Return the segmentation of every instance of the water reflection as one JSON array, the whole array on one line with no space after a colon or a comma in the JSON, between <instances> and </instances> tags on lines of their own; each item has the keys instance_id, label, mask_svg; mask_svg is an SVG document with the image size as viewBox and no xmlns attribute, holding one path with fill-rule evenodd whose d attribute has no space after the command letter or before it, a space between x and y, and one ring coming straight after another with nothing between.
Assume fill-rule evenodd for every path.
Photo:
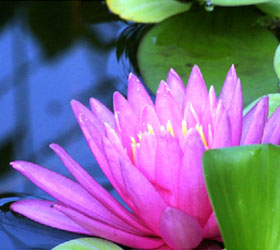
<instances>
[{"instance_id":1,"label":"water reflection","mask_svg":"<svg viewBox=\"0 0 280 250\"><path fill-rule=\"evenodd\" d=\"M56 3L40 2L18 2L14 3L0 2L0 38L1 64L0 79L0 154L1 158L0 169L0 194L1 198L0 219L0 238L4 244L0 247L9 248L24 248L30 238L37 238L33 246L28 245L28 249L42 247L47 249L51 245L43 245L51 240L54 245L65 240L65 236L53 242L50 235L60 235L48 228L49 233L45 233L46 226L41 227L43 231L39 229L35 237L33 230L28 230L30 223L34 226L35 224L7 210L9 203L19 196L6 194L10 192L29 193L45 198L49 197L19 174L9 168L8 162L17 159L32 161L68 176L69 174L55 155L48 147L51 142L55 142L61 145L102 184L108 189L112 188L101 172L88 148L72 112L70 105L71 99L76 99L87 105L90 97L94 96L110 107L112 106L112 93L116 90L124 91L126 87L126 79L131 67L127 60L123 60L119 63L116 56L116 42L120 33L127 25L108 12L104 1L69 1ZM74 236L67 234L68 239ZM11 223L7 227L7 220Z\"/></svg>"}]
</instances>

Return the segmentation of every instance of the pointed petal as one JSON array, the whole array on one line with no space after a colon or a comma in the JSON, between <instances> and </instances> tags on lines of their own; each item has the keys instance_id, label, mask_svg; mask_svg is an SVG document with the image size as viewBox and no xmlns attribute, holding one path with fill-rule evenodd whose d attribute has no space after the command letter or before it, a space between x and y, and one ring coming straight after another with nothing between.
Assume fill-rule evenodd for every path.
<instances>
[{"instance_id":1,"label":"pointed petal","mask_svg":"<svg viewBox=\"0 0 280 250\"><path fill-rule=\"evenodd\" d=\"M113 129L115 125L114 122L114 116L112 112L104 105L101 102L94 98L90 98L90 103L93 114L101 121L104 123L108 123Z\"/></svg>"},{"instance_id":2,"label":"pointed petal","mask_svg":"<svg viewBox=\"0 0 280 250\"><path fill-rule=\"evenodd\" d=\"M157 90L155 106L156 112L162 125L166 126L167 122L170 121L174 130L175 134L178 138L181 133L181 124L183 117L183 112L176 101L174 99L170 92L171 91L167 84L163 81L162 80Z\"/></svg>"},{"instance_id":3,"label":"pointed petal","mask_svg":"<svg viewBox=\"0 0 280 250\"><path fill-rule=\"evenodd\" d=\"M220 94L220 98L223 102L226 108L228 109L228 107L229 107L233 97L235 91L237 79L238 79L234 65L233 64L227 74L223 87Z\"/></svg>"},{"instance_id":4,"label":"pointed petal","mask_svg":"<svg viewBox=\"0 0 280 250\"><path fill-rule=\"evenodd\" d=\"M216 110L215 119L213 129L213 140L211 145L209 146L212 148L216 148L229 147L232 145L231 126L227 111L226 110L223 105L222 101L219 101L218 106Z\"/></svg>"},{"instance_id":5,"label":"pointed petal","mask_svg":"<svg viewBox=\"0 0 280 250\"><path fill-rule=\"evenodd\" d=\"M72 108L76 118L79 123L80 123L80 118L81 116L85 118L95 126L97 132L103 135L104 133L104 127L102 122L87 108L82 104L79 102L75 100L72 100L71 103Z\"/></svg>"},{"instance_id":6,"label":"pointed petal","mask_svg":"<svg viewBox=\"0 0 280 250\"><path fill-rule=\"evenodd\" d=\"M139 170L151 183L155 183L155 164L156 144L156 138L153 134L146 132L142 134L141 139L140 147L136 150L135 165Z\"/></svg>"},{"instance_id":7,"label":"pointed petal","mask_svg":"<svg viewBox=\"0 0 280 250\"><path fill-rule=\"evenodd\" d=\"M165 202L149 181L143 175L140 171L128 162L121 162L121 165L123 177L126 187L128 193L130 198L133 203L135 208L134 211L142 220L148 227L158 234L159 232L159 226L160 214L167 206Z\"/></svg>"},{"instance_id":8,"label":"pointed petal","mask_svg":"<svg viewBox=\"0 0 280 250\"><path fill-rule=\"evenodd\" d=\"M208 196L207 190L205 184L202 167L202 156L205 151L205 148L201 140L200 136L196 130L191 130L186 136L186 145L183 158L181 170L180 171L178 188L179 195L178 193L179 198L177 207L197 219L201 226L205 225L212 211L211 205Z\"/></svg>"},{"instance_id":9,"label":"pointed petal","mask_svg":"<svg viewBox=\"0 0 280 250\"><path fill-rule=\"evenodd\" d=\"M11 163L12 167L19 171L36 185L47 193L54 198L68 206L81 212L91 217L115 226L119 228L124 228L131 231L136 231L136 229L130 226L117 217L108 210L99 202L93 197L83 188L75 182L61 175L51 171L47 169L29 162L18 161Z\"/></svg>"},{"instance_id":10,"label":"pointed petal","mask_svg":"<svg viewBox=\"0 0 280 250\"><path fill-rule=\"evenodd\" d=\"M170 207L167 207L161 215L160 222L160 227L161 235L164 240L168 245L174 249L179 250L193 249L199 245L202 240L202 230L198 222L191 216L178 209Z\"/></svg>"},{"instance_id":11,"label":"pointed petal","mask_svg":"<svg viewBox=\"0 0 280 250\"><path fill-rule=\"evenodd\" d=\"M167 132L158 138L155 159L155 182L157 189L168 203L175 206L177 201L177 186L182 158L183 155L179 143L178 145L178 140L173 137Z\"/></svg>"},{"instance_id":12,"label":"pointed petal","mask_svg":"<svg viewBox=\"0 0 280 250\"><path fill-rule=\"evenodd\" d=\"M222 101L226 110L227 110L231 125L232 131L232 146L236 146L240 144L241 133L242 129L243 105L242 91L241 86L240 79L237 78L236 69L235 71L234 65L232 65L228 73L223 87L220 96L220 98Z\"/></svg>"},{"instance_id":13,"label":"pointed petal","mask_svg":"<svg viewBox=\"0 0 280 250\"><path fill-rule=\"evenodd\" d=\"M96 160L104 173L111 182L112 178L107 161L104 155L102 138L104 135L105 131L104 126L88 109L78 102L73 100L71 103L74 113L83 133L86 140Z\"/></svg>"},{"instance_id":14,"label":"pointed petal","mask_svg":"<svg viewBox=\"0 0 280 250\"><path fill-rule=\"evenodd\" d=\"M154 108L155 107L147 106L146 106L143 111L141 115L140 124L140 130L143 132L148 131L148 126L151 126L155 134L158 135L160 130L160 126L161 126L159 119Z\"/></svg>"},{"instance_id":15,"label":"pointed petal","mask_svg":"<svg viewBox=\"0 0 280 250\"><path fill-rule=\"evenodd\" d=\"M144 108L148 105L152 106L154 105L151 98L150 97L143 85L140 81L134 74L130 73L128 80L128 90L127 95L128 101L131 106L135 112L137 116L141 117L140 116Z\"/></svg>"},{"instance_id":16,"label":"pointed petal","mask_svg":"<svg viewBox=\"0 0 280 250\"><path fill-rule=\"evenodd\" d=\"M120 127L121 139L124 146L127 150L128 154L132 160L131 138L132 137L136 138L137 135L139 131L139 119L130 105L127 101L119 92L115 92L113 98L114 106L114 110L118 117L119 125Z\"/></svg>"},{"instance_id":17,"label":"pointed petal","mask_svg":"<svg viewBox=\"0 0 280 250\"><path fill-rule=\"evenodd\" d=\"M128 211L116 200L110 195L106 189L105 189L92 178L73 158L62 148L56 144L51 144L50 146L58 156L70 172L75 178L79 183L82 186L95 198L105 207L117 216L126 222L139 230L145 232L149 232L144 226L140 224L137 217Z\"/></svg>"},{"instance_id":18,"label":"pointed petal","mask_svg":"<svg viewBox=\"0 0 280 250\"><path fill-rule=\"evenodd\" d=\"M277 146L280 142L280 121L279 123L280 115L280 105L274 112L271 116L267 122L265 126L263 135L262 139L262 143L268 143L277 144Z\"/></svg>"},{"instance_id":19,"label":"pointed petal","mask_svg":"<svg viewBox=\"0 0 280 250\"><path fill-rule=\"evenodd\" d=\"M11 204L11 210L15 212L19 213L39 223L55 228L76 233L91 235L91 233L86 230L82 227L77 224L72 220L54 208L53 207L55 202L51 201L35 200L22 200Z\"/></svg>"},{"instance_id":20,"label":"pointed petal","mask_svg":"<svg viewBox=\"0 0 280 250\"><path fill-rule=\"evenodd\" d=\"M264 129L265 124L267 120L268 114L268 96L267 96L263 98L248 112L243 119L242 134L241 141L241 145L253 144L257 144L261 143L261 141Z\"/></svg>"},{"instance_id":21,"label":"pointed petal","mask_svg":"<svg viewBox=\"0 0 280 250\"><path fill-rule=\"evenodd\" d=\"M185 103L184 106L188 102L192 103L193 107L196 111L198 113L199 117L202 115L208 95L207 89L202 75L199 68L195 65L193 68L189 78L186 90L185 101L184 99Z\"/></svg>"},{"instance_id":22,"label":"pointed petal","mask_svg":"<svg viewBox=\"0 0 280 250\"><path fill-rule=\"evenodd\" d=\"M185 87L181 79L174 69L171 68L168 74L167 83L171 91L171 93L174 98L178 103L181 108L184 102L185 92Z\"/></svg>"},{"instance_id":23,"label":"pointed petal","mask_svg":"<svg viewBox=\"0 0 280 250\"><path fill-rule=\"evenodd\" d=\"M77 211L65 206L61 205L55 205L55 208L70 218L82 227L96 236L104 238L115 242L121 244L131 247L139 248L143 248L150 249L158 247L164 243L160 239L155 237L148 237L140 236L136 234L115 228L107 224L91 218Z\"/></svg>"},{"instance_id":24,"label":"pointed petal","mask_svg":"<svg viewBox=\"0 0 280 250\"><path fill-rule=\"evenodd\" d=\"M213 239L217 237L220 237L221 235L216 218L214 212L212 212L212 213L208 220L203 229L203 234L204 238Z\"/></svg>"}]
</instances>

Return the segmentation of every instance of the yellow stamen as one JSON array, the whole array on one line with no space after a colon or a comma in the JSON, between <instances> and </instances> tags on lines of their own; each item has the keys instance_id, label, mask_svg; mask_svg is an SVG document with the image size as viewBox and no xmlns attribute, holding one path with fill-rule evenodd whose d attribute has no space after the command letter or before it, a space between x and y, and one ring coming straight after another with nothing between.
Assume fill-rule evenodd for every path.
<instances>
[{"instance_id":1,"label":"yellow stamen","mask_svg":"<svg viewBox=\"0 0 280 250\"><path fill-rule=\"evenodd\" d=\"M167 131L174 137L175 137L175 134L170 120L168 120L166 127Z\"/></svg>"},{"instance_id":2,"label":"yellow stamen","mask_svg":"<svg viewBox=\"0 0 280 250\"><path fill-rule=\"evenodd\" d=\"M136 144L137 146L136 141L134 137L131 137L131 142L132 156L132 163L135 164L135 160L136 150Z\"/></svg>"},{"instance_id":3,"label":"yellow stamen","mask_svg":"<svg viewBox=\"0 0 280 250\"><path fill-rule=\"evenodd\" d=\"M139 132L137 136L139 141L140 142L141 142L142 136L141 132L140 133Z\"/></svg>"},{"instance_id":4,"label":"yellow stamen","mask_svg":"<svg viewBox=\"0 0 280 250\"><path fill-rule=\"evenodd\" d=\"M187 132L187 125L185 120L183 120L182 123L182 132L184 136Z\"/></svg>"},{"instance_id":5,"label":"yellow stamen","mask_svg":"<svg viewBox=\"0 0 280 250\"><path fill-rule=\"evenodd\" d=\"M147 126L148 132L153 135L155 135L152 125L148 123Z\"/></svg>"},{"instance_id":6,"label":"yellow stamen","mask_svg":"<svg viewBox=\"0 0 280 250\"><path fill-rule=\"evenodd\" d=\"M198 124L197 124L195 128L196 128L196 129L200 135L202 141L205 147L205 148L209 148L204 134L203 131L202 126Z\"/></svg>"}]
</instances>

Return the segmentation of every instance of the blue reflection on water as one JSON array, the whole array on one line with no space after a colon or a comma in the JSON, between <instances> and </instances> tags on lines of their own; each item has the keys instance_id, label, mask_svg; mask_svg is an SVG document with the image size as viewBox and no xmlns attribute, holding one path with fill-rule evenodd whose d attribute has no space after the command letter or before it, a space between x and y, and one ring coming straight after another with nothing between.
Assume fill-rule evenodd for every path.
<instances>
[{"instance_id":1,"label":"blue reflection on water","mask_svg":"<svg viewBox=\"0 0 280 250\"><path fill-rule=\"evenodd\" d=\"M0 63L1 67L0 74L0 146L10 139L14 144L13 160L29 160L72 178L55 155L48 147L50 143L55 142L61 145L101 184L110 190L110 185L97 165L82 135L71 109L70 100L75 99L88 106L89 97L96 97L108 106L112 107L112 93L116 90L123 90L126 82L128 70L123 68L130 66L117 61L114 48L102 50L89 45L88 41L81 39L76 41L71 48L63 52L53 60L46 60L39 45L26 27L22 27L19 21L6 26L0 35ZM1 175L0 167L0 194L7 192L21 192L46 197L49 197L24 177L13 170ZM120 22L111 22L92 25L93 30L105 41L116 39L124 24ZM0 238L4 243L1 247L6 249L10 248L25 247L20 238L20 229L13 231L19 234L18 241L5 229L3 220L0 229ZM31 234L25 234L25 237L35 237Z\"/></svg>"}]
</instances>

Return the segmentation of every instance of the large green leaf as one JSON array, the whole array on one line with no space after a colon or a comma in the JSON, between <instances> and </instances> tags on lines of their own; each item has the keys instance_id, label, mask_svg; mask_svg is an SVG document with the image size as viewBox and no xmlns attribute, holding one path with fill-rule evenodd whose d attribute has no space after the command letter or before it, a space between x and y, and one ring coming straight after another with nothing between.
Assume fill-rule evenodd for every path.
<instances>
[{"instance_id":1,"label":"large green leaf","mask_svg":"<svg viewBox=\"0 0 280 250\"><path fill-rule=\"evenodd\" d=\"M55 250L121 250L123 249L113 243L106 240L101 239L97 238L78 238L80 239L71 240L61 244L52 249Z\"/></svg>"},{"instance_id":2,"label":"large green leaf","mask_svg":"<svg viewBox=\"0 0 280 250\"><path fill-rule=\"evenodd\" d=\"M277 78L273 69L273 58L275 50L278 44L277 40L271 32L264 28L256 25L256 20L260 13L255 9L250 7L230 8L220 8L220 7L211 12L207 12L203 10L199 10L186 13L170 18L155 26L142 40L138 52L138 60L141 73L147 85L155 92L160 81L166 78L168 70L172 67L178 72L186 83L192 67L195 63L200 67L205 78L208 88L212 83L219 93L223 83L227 72L232 64L236 66L238 75L241 79L245 99L243 104L247 105L258 97L268 93L272 93L277 91Z\"/></svg>"},{"instance_id":3,"label":"large green leaf","mask_svg":"<svg viewBox=\"0 0 280 250\"><path fill-rule=\"evenodd\" d=\"M271 249L275 250L280 249L280 147L274 145L266 144L264 145L254 145L230 148L210 150L205 153L203 158L204 172L210 198L218 220L225 246L227 250L236 249Z\"/></svg>"},{"instance_id":4,"label":"large green leaf","mask_svg":"<svg viewBox=\"0 0 280 250\"><path fill-rule=\"evenodd\" d=\"M191 6L191 3L185 3L174 0L105 0L110 10L124 19L136 22L150 23L159 22L173 15L189 10Z\"/></svg>"},{"instance_id":5,"label":"large green leaf","mask_svg":"<svg viewBox=\"0 0 280 250\"><path fill-rule=\"evenodd\" d=\"M274 93L276 94L271 94L267 95L269 96L269 112L268 116L270 117L273 112L280 106L280 94L278 93ZM251 103L244 109L243 114L245 115L259 100L263 97L261 97L257 99Z\"/></svg>"}]
</instances>

